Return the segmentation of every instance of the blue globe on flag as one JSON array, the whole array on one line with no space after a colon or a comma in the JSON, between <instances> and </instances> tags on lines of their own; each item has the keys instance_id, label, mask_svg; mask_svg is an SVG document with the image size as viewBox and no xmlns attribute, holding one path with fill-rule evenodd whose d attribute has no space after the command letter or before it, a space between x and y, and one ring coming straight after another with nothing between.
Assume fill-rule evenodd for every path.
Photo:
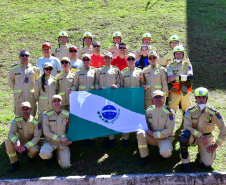
<instances>
[{"instance_id":1,"label":"blue globe on flag","mask_svg":"<svg viewBox=\"0 0 226 185\"><path fill-rule=\"evenodd\" d=\"M110 120L114 119L117 115L117 111L115 107L111 105L107 105L105 106L104 106L101 113L104 118L108 120Z\"/></svg>"}]
</instances>

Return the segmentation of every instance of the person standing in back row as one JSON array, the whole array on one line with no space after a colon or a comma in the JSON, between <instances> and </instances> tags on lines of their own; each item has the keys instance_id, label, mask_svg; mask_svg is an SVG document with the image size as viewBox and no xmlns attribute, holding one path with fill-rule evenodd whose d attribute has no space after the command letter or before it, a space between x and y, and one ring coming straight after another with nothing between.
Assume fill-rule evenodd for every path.
<instances>
[{"instance_id":1,"label":"person standing in back row","mask_svg":"<svg viewBox=\"0 0 226 185\"><path fill-rule=\"evenodd\" d=\"M80 59L82 59L82 55L86 53L87 54L91 55L93 52L92 42L93 40L93 35L89 32L85 32L83 36L83 47L82 45L79 49L78 55L78 59L82 60Z\"/></svg>"}]
</instances>

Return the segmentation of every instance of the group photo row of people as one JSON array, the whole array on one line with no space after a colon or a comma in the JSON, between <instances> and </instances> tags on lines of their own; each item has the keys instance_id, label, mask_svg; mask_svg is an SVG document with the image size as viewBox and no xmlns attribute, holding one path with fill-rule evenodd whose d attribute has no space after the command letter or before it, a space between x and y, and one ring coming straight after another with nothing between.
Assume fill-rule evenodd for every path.
<instances>
[{"instance_id":1,"label":"group photo row of people","mask_svg":"<svg viewBox=\"0 0 226 185\"><path fill-rule=\"evenodd\" d=\"M29 156L33 163L37 152L41 158L46 160L48 165L53 164L53 151L56 150L57 157L59 164L62 168L66 168L70 167L70 150L68 146L73 143L66 138L69 121L70 104L69 95L72 91L81 91L100 90L108 88L144 88L144 107L146 119L148 127L148 131L140 130L137 133L137 140L141 158L140 165L143 166L148 162L149 156L148 144L159 147L159 152L163 160L169 158L172 154L173 148L172 143L176 118L175 114L179 105L183 115L182 123L184 127L179 138L181 150L182 172L190 172L188 147L190 144L194 145L198 145L200 154L200 164L206 169L210 169L213 162L216 156L216 148L222 144L226 136L226 128L225 123L219 112L215 109L207 105L208 95L208 91L205 87L196 88L195 93L196 105L192 106L190 96L192 89L193 70L191 62L186 54L183 46L179 45L179 37L175 35L170 36L169 43L171 50L165 54L160 61L158 50L150 45L151 41L151 33L144 33L142 37L143 43L139 51L134 54L129 52L125 43L122 42L122 37L120 32L113 33L114 46L110 48L102 55L100 42L93 42L93 35L89 32L84 32L83 45L79 50L76 46L67 44L68 33L64 31L59 33L59 47L51 50L51 46L48 42L42 43L42 53L45 55L37 60L36 66L30 63L30 54L28 50L21 50L19 54L20 63L11 67L8 77L8 85L13 90L14 102L14 110L15 118L10 125L9 137L6 141L6 150L11 162L10 171L16 171L19 165L17 153L21 153L22 156ZM104 147L114 148L115 144L115 136L104 137ZM123 133L122 145L126 147L128 145L129 133ZM216 140L212 134L216 126L220 129L219 134ZM84 140L84 143L94 147L94 139ZM43 145L39 147L39 141L43 134L45 141Z\"/></svg>"}]
</instances>

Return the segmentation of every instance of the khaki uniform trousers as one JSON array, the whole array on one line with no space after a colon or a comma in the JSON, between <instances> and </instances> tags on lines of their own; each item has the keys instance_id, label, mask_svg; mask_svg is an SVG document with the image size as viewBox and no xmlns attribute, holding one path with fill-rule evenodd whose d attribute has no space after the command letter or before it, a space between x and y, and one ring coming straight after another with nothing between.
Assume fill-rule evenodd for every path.
<instances>
[{"instance_id":1,"label":"khaki uniform trousers","mask_svg":"<svg viewBox=\"0 0 226 185\"><path fill-rule=\"evenodd\" d=\"M129 133L123 133L122 136L123 136L123 140L128 140L129 138ZM115 139L115 135L111 135L110 137L109 135L109 140L111 140Z\"/></svg>"},{"instance_id":2,"label":"khaki uniform trousers","mask_svg":"<svg viewBox=\"0 0 226 185\"><path fill-rule=\"evenodd\" d=\"M52 158L52 154L55 149L57 153L57 160L61 168L69 168L71 166L70 161L70 151L69 147L56 143L46 142L41 148L40 152L39 154L42 159L50 159Z\"/></svg>"},{"instance_id":3,"label":"khaki uniform trousers","mask_svg":"<svg viewBox=\"0 0 226 185\"><path fill-rule=\"evenodd\" d=\"M153 105L153 100L151 99L146 99L144 100L145 112L149 106Z\"/></svg>"},{"instance_id":4,"label":"khaki uniform trousers","mask_svg":"<svg viewBox=\"0 0 226 185\"><path fill-rule=\"evenodd\" d=\"M211 135L207 136L206 136L208 140L208 144L205 146L204 146L201 138L195 138L193 137L195 136L191 135L189 140L189 144L194 145L198 145L198 149L200 154L200 159L203 164L207 167L212 165L216 157L216 150L212 153L208 153L206 150L207 147L211 145L215 142L214 136ZM189 154L187 159L183 159L180 153L180 157L181 159L183 164L188 163L190 162L190 158Z\"/></svg>"},{"instance_id":5,"label":"khaki uniform trousers","mask_svg":"<svg viewBox=\"0 0 226 185\"><path fill-rule=\"evenodd\" d=\"M182 112L184 113L186 110L187 109L190 107L191 107L190 93L192 92L189 92L185 95L184 96L182 92L179 93L181 94L175 94L177 93L170 92L169 99L169 101L168 106L174 110L176 114L177 108L178 106L181 101Z\"/></svg>"},{"instance_id":6,"label":"khaki uniform trousers","mask_svg":"<svg viewBox=\"0 0 226 185\"><path fill-rule=\"evenodd\" d=\"M18 156L17 158L16 150L14 148L14 144L10 141L12 140L8 139L5 141L6 151L9 157L11 163L16 163L14 162L18 161ZM37 145L34 146L28 149L28 154L30 158L33 158L39 151L39 146ZM21 141L21 146L24 146L26 143L27 142L23 142L23 144Z\"/></svg>"},{"instance_id":7,"label":"khaki uniform trousers","mask_svg":"<svg viewBox=\"0 0 226 185\"><path fill-rule=\"evenodd\" d=\"M147 134L147 132L143 130L141 130L137 132L137 136L138 146L141 158L147 157L149 155L148 144L150 144L152 146L158 146L159 148L159 152L162 157L167 158L171 156L172 154L173 148L172 143L172 139L170 138L161 139L157 139Z\"/></svg>"}]
</instances>

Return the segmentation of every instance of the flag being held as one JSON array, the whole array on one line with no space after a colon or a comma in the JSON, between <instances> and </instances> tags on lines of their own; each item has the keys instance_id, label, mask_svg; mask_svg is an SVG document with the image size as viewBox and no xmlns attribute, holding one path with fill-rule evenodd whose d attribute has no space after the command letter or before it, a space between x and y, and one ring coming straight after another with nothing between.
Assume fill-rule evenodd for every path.
<instances>
[{"instance_id":1,"label":"flag being held","mask_svg":"<svg viewBox=\"0 0 226 185\"><path fill-rule=\"evenodd\" d=\"M74 141L95 138L125 133L135 132L140 129L147 130L147 126L145 118L144 105L144 88L120 88L118 89L107 89L87 91L73 91L70 95L70 116L69 127L67 136L69 140Z\"/></svg>"}]
</instances>

